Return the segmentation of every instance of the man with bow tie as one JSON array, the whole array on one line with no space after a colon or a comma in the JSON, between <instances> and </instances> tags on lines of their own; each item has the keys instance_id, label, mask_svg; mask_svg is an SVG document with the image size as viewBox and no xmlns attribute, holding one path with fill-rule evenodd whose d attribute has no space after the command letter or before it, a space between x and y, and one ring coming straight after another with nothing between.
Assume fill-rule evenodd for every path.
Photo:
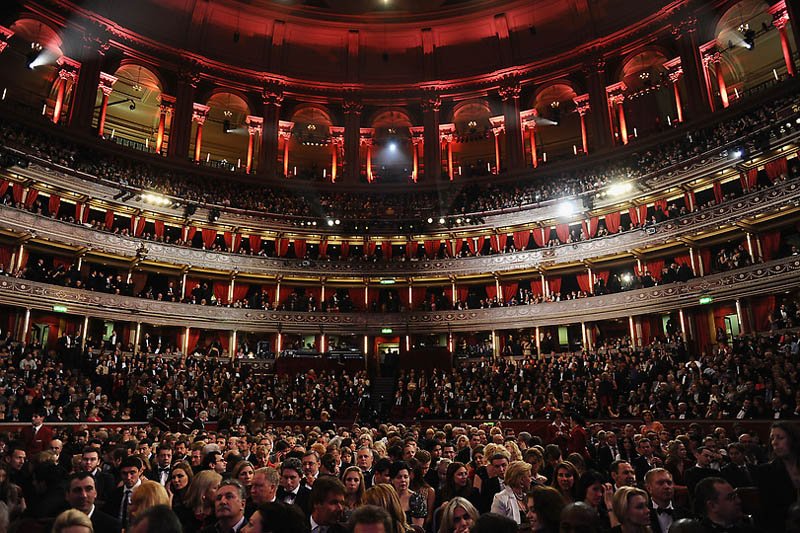
<instances>
[{"instance_id":1,"label":"man with bow tie","mask_svg":"<svg viewBox=\"0 0 800 533\"><path fill-rule=\"evenodd\" d=\"M166 486L170 479L173 450L168 444L161 444L157 447L156 464L156 468L153 476L153 480L159 482L162 486Z\"/></svg>"},{"instance_id":2,"label":"man with bow tie","mask_svg":"<svg viewBox=\"0 0 800 533\"><path fill-rule=\"evenodd\" d=\"M674 522L682 518L686 518L691 516L688 510L674 506L673 502L674 492L674 485L672 476L669 471L662 468L654 468L647 472L644 477L645 488L651 499L651 528L654 533L667 533Z\"/></svg>"},{"instance_id":3,"label":"man with bow tie","mask_svg":"<svg viewBox=\"0 0 800 533\"><path fill-rule=\"evenodd\" d=\"M301 508L307 516L310 514L310 500L311 490L301 484L301 480L303 475L302 461L294 456L283 461L281 465L281 485L276 496L278 500L288 504L294 504Z\"/></svg>"}]
</instances>

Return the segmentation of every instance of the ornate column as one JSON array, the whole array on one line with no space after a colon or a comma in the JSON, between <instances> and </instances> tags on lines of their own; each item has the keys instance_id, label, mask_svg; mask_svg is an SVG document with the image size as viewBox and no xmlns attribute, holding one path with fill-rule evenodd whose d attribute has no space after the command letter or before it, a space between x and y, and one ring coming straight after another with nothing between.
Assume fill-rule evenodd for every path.
<instances>
[{"instance_id":1,"label":"ornate column","mask_svg":"<svg viewBox=\"0 0 800 533\"><path fill-rule=\"evenodd\" d=\"M453 145L455 137L455 128L454 124L440 125L440 135L441 141L445 144L447 152L447 161L448 177L450 181L453 181L455 177L454 173L453 154Z\"/></svg>"},{"instance_id":2,"label":"ornate column","mask_svg":"<svg viewBox=\"0 0 800 533\"><path fill-rule=\"evenodd\" d=\"M192 121L197 123L196 135L195 140L194 161L199 162L201 157L202 145L202 134L204 123L208 115L210 108L205 105L194 103L193 108Z\"/></svg>"},{"instance_id":3,"label":"ornate column","mask_svg":"<svg viewBox=\"0 0 800 533\"><path fill-rule=\"evenodd\" d=\"M708 94L703 84L702 70L703 68L696 31L697 21L694 17L690 17L674 26L672 31L679 51L687 96L687 110L693 119L712 110Z\"/></svg>"},{"instance_id":4,"label":"ornate column","mask_svg":"<svg viewBox=\"0 0 800 533\"><path fill-rule=\"evenodd\" d=\"M360 117L364 107L361 103L354 100L346 100L343 104L343 108L345 117L344 136L344 160L343 181L347 183L358 183L360 171Z\"/></svg>"},{"instance_id":5,"label":"ornate column","mask_svg":"<svg viewBox=\"0 0 800 533\"><path fill-rule=\"evenodd\" d=\"M626 120L624 109L624 103L625 97L624 92L627 88L623 81L607 88L609 105L612 113L616 112L618 117L619 138L623 145L628 144L628 136Z\"/></svg>"},{"instance_id":6,"label":"ornate column","mask_svg":"<svg viewBox=\"0 0 800 533\"><path fill-rule=\"evenodd\" d=\"M13 36L15 32L3 26L0 26L0 54L8 47L8 42Z\"/></svg>"},{"instance_id":7,"label":"ornate column","mask_svg":"<svg viewBox=\"0 0 800 533\"><path fill-rule=\"evenodd\" d=\"M344 128L339 126L330 126L331 144L331 182L335 183L339 176L338 165L339 167L339 162L344 143Z\"/></svg>"},{"instance_id":8,"label":"ornate column","mask_svg":"<svg viewBox=\"0 0 800 533\"><path fill-rule=\"evenodd\" d=\"M168 156L183 159L188 156L194 105L194 94L199 82L199 77L197 73L192 71L183 71L179 74L176 94L175 111L170 129L170 138L167 149Z\"/></svg>"},{"instance_id":9,"label":"ornate column","mask_svg":"<svg viewBox=\"0 0 800 533\"><path fill-rule=\"evenodd\" d=\"M667 73L671 83L672 83L674 97L676 109L676 122L683 122L683 111L678 81L683 75L683 71L680 58L676 57L674 59L664 63L664 67L667 69Z\"/></svg>"},{"instance_id":10,"label":"ornate column","mask_svg":"<svg viewBox=\"0 0 800 533\"><path fill-rule=\"evenodd\" d=\"M52 118L53 124L60 124L64 109L66 97L66 92L69 84L74 84L79 78L77 63L63 56L57 61L61 68L57 71L58 79L58 85L56 99Z\"/></svg>"},{"instance_id":11,"label":"ornate column","mask_svg":"<svg viewBox=\"0 0 800 533\"><path fill-rule=\"evenodd\" d=\"M800 51L800 4L793 0L786 2L782 0L777 4L783 4L786 10L789 19L792 25L794 45L796 50Z\"/></svg>"},{"instance_id":12,"label":"ornate column","mask_svg":"<svg viewBox=\"0 0 800 533\"><path fill-rule=\"evenodd\" d=\"M412 145L412 180L416 183L419 179L419 152L422 148L424 132L424 127L412 126L410 129Z\"/></svg>"},{"instance_id":13,"label":"ornate column","mask_svg":"<svg viewBox=\"0 0 800 533\"><path fill-rule=\"evenodd\" d=\"M431 93L424 96L421 105L423 116L424 140L423 162L426 182L436 181L441 179L441 146L439 136L439 113L441 105L441 101L436 94Z\"/></svg>"},{"instance_id":14,"label":"ornate column","mask_svg":"<svg viewBox=\"0 0 800 533\"><path fill-rule=\"evenodd\" d=\"M709 72L709 78L711 68L713 67L716 78L720 97L723 109L729 107L729 102L726 85L723 72L720 52L715 47L704 54L703 59L705 65ZM711 91L711 86L709 83L709 91Z\"/></svg>"},{"instance_id":15,"label":"ornate column","mask_svg":"<svg viewBox=\"0 0 800 533\"><path fill-rule=\"evenodd\" d=\"M605 69L606 63L602 58L597 58L586 63L583 68L587 81L590 108L597 111L592 113L590 124L592 131L593 142L597 144L598 149L610 148L613 144L613 135L607 101Z\"/></svg>"},{"instance_id":16,"label":"ornate column","mask_svg":"<svg viewBox=\"0 0 800 533\"><path fill-rule=\"evenodd\" d=\"M248 142L245 169L247 174L251 174L253 160L255 141L256 135L260 135L262 132L263 119L260 117L252 116L248 116L246 122L248 129Z\"/></svg>"},{"instance_id":17,"label":"ornate column","mask_svg":"<svg viewBox=\"0 0 800 533\"><path fill-rule=\"evenodd\" d=\"M108 43L95 36L85 33L82 37L83 41L78 55L82 60L80 64L80 73L78 77L69 121L71 126L80 131L88 131L91 127L98 88L100 81L101 68L105 53L109 48Z\"/></svg>"},{"instance_id":18,"label":"ornate column","mask_svg":"<svg viewBox=\"0 0 800 533\"><path fill-rule=\"evenodd\" d=\"M501 163L501 159L499 138L500 134L504 131L504 127L502 126L496 126L492 128L492 132L494 137L495 163L496 174L500 174Z\"/></svg>"},{"instance_id":19,"label":"ornate column","mask_svg":"<svg viewBox=\"0 0 800 533\"><path fill-rule=\"evenodd\" d=\"M773 25L777 28L779 32L782 51L788 74L793 77L795 76L795 65L788 37L788 33L786 27L789 21L789 15L785 2L780 2L767 11L773 15ZM800 29L795 24L794 30L796 34Z\"/></svg>"},{"instance_id":20,"label":"ornate column","mask_svg":"<svg viewBox=\"0 0 800 533\"><path fill-rule=\"evenodd\" d=\"M503 113L504 117L505 135L508 169L513 170L523 169L525 165L523 144L521 128L519 100L521 89L519 82L515 79L511 79L498 89L502 101Z\"/></svg>"},{"instance_id":21,"label":"ornate column","mask_svg":"<svg viewBox=\"0 0 800 533\"><path fill-rule=\"evenodd\" d=\"M167 116L174 113L175 105L175 99L172 95L161 94L161 102L159 108L159 121L156 139L155 152L160 155L162 152L166 127ZM172 140L172 135L170 137Z\"/></svg>"},{"instance_id":22,"label":"ornate column","mask_svg":"<svg viewBox=\"0 0 800 533\"><path fill-rule=\"evenodd\" d=\"M584 94L572 99L576 106L576 111L579 115L580 119L581 133L582 146L584 154L588 154L588 140L586 122L586 114L591 108L589 102L589 94Z\"/></svg>"},{"instance_id":23,"label":"ornate column","mask_svg":"<svg viewBox=\"0 0 800 533\"><path fill-rule=\"evenodd\" d=\"M373 180L372 167L372 153L373 139L369 136L362 133L360 137L360 144L363 144L366 148L366 163L365 168L367 180L370 184Z\"/></svg>"},{"instance_id":24,"label":"ornate column","mask_svg":"<svg viewBox=\"0 0 800 533\"><path fill-rule=\"evenodd\" d=\"M280 111L283 99L283 86L278 83L267 83L262 93L262 125L261 144L257 166L258 173L265 176L273 177L277 174L278 148L278 138Z\"/></svg>"},{"instance_id":25,"label":"ornate column","mask_svg":"<svg viewBox=\"0 0 800 533\"><path fill-rule=\"evenodd\" d=\"M279 121L278 132L278 137L283 140L283 178L289 177L289 167L290 145L290 140L292 136L292 130L295 123L289 122L285 122Z\"/></svg>"},{"instance_id":26,"label":"ornate column","mask_svg":"<svg viewBox=\"0 0 800 533\"><path fill-rule=\"evenodd\" d=\"M109 97L113 90L113 86L117 79L117 78L104 72L100 72L100 79L99 88L103 94L99 115L98 126L98 136L103 137Z\"/></svg>"}]
</instances>

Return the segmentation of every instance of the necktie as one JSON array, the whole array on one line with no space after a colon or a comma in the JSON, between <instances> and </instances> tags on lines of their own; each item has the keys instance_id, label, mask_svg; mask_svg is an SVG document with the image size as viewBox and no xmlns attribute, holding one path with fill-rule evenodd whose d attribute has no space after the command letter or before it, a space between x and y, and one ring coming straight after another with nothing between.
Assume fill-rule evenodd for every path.
<instances>
[{"instance_id":1,"label":"necktie","mask_svg":"<svg viewBox=\"0 0 800 533\"><path fill-rule=\"evenodd\" d=\"M670 516L673 516L673 509L667 508L657 508L656 511L658 515L666 514Z\"/></svg>"},{"instance_id":2,"label":"necktie","mask_svg":"<svg viewBox=\"0 0 800 533\"><path fill-rule=\"evenodd\" d=\"M122 523L123 528L127 526L127 512L129 503L129 499L132 491L129 489L125 489L121 503L120 520Z\"/></svg>"}]
</instances>

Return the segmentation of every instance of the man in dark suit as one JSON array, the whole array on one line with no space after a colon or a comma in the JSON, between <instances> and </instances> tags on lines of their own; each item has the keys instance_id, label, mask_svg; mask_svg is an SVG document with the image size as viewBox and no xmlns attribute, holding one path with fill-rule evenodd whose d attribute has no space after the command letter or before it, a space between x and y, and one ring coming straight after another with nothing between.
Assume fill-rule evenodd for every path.
<instances>
[{"instance_id":1,"label":"man in dark suit","mask_svg":"<svg viewBox=\"0 0 800 533\"><path fill-rule=\"evenodd\" d=\"M115 488L108 497L104 507L104 511L111 516L119 520L122 526L127 528L129 515L129 508L133 490L141 485L141 476L144 465L141 459L136 456L128 456L120 463L120 475L122 482L121 486Z\"/></svg>"},{"instance_id":2,"label":"man in dark suit","mask_svg":"<svg viewBox=\"0 0 800 533\"><path fill-rule=\"evenodd\" d=\"M281 465L281 485L277 493L277 499L284 503L296 505L302 509L307 517L310 513L310 500L311 490L301 485L302 475L302 462L294 456L283 461Z\"/></svg>"},{"instance_id":3,"label":"man in dark suit","mask_svg":"<svg viewBox=\"0 0 800 533\"><path fill-rule=\"evenodd\" d=\"M702 517L703 531L710 533L724 532L729 533L755 533L756 530L743 522L742 503L739 496L731 485L723 479L718 477L708 477L699 481L696 487L694 502L695 509Z\"/></svg>"},{"instance_id":4,"label":"man in dark suit","mask_svg":"<svg viewBox=\"0 0 800 533\"><path fill-rule=\"evenodd\" d=\"M619 452L616 434L612 431L605 432L605 444L599 446L597 453L597 461L598 465L603 472L609 472L611 464L615 461Z\"/></svg>"},{"instance_id":5,"label":"man in dark suit","mask_svg":"<svg viewBox=\"0 0 800 533\"><path fill-rule=\"evenodd\" d=\"M689 492L690 496L694 496L694 490L697 484L703 479L709 477L718 477L720 472L711 468L710 465L713 459L713 452L709 449L705 447L698 447L695 452L696 465L687 469L684 476Z\"/></svg>"},{"instance_id":6,"label":"man in dark suit","mask_svg":"<svg viewBox=\"0 0 800 533\"><path fill-rule=\"evenodd\" d=\"M25 445L27 455L31 457L48 448L50 441L53 440L53 430L43 425L45 414L42 410L36 410L32 415L32 425L22 429L22 439Z\"/></svg>"},{"instance_id":7,"label":"man in dark suit","mask_svg":"<svg viewBox=\"0 0 800 533\"><path fill-rule=\"evenodd\" d=\"M96 508L95 503L97 497L97 493L95 485L95 480L90 473L85 471L72 474L69 478L67 489L66 498L70 507L83 512L88 515L92 523L94 531L113 533L119 533L121 530L121 525L118 520Z\"/></svg>"},{"instance_id":8,"label":"man in dark suit","mask_svg":"<svg viewBox=\"0 0 800 533\"><path fill-rule=\"evenodd\" d=\"M116 485L114 478L109 474L101 470L100 465L100 457L98 449L92 446L86 446L83 450L80 462L82 470L90 473L95 481L96 498L100 504L104 504Z\"/></svg>"},{"instance_id":9,"label":"man in dark suit","mask_svg":"<svg viewBox=\"0 0 800 533\"><path fill-rule=\"evenodd\" d=\"M245 502L246 498L244 486L237 480L229 479L221 482L221 483L215 494L214 506L215 510L216 523L212 524L201 530L201 533L217 533L221 532L230 533L236 533L244 527L246 521L244 514Z\"/></svg>"},{"instance_id":10,"label":"man in dark suit","mask_svg":"<svg viewBox=\"0 0 800 533\"><path fill-rule=\"evenodd\" d=\"M322 476L315 481L310 497L311 512L309 519L311 533L344 533L346 530L341 524L345 500L345 487L339 479L332 476Z\"/></svg>"},{"instance_id":11,"label":"man in dark suit","mask_svg":"<svg viewBox=\"0 0 800 533\"><path fill-rule=\"evenodd\" d=\"M736 442L729 445L728 450L728 457L730 462L721 469L721 477L730 483L734 488L754 486L754 482L747 460L745 447L740 443Z\"/></svg>"},{"instance_id":12,"label":"man in dark suit","mask_svg":"<svg viewBox=\"0 0 800 533\"><path fill-rule=\"evenodd\" d=\"M637 445L637 451L639 455L632 460L631 464L634 468L637 480L641 483L643 483L644 478L648 471L655 467L660 466L660 460L654 457L654 450L652 444L648 438L642 436Z\"/></svg>"},{"instance_id":13,"label":"man in dark suit","mask_svg":"<svg viewBox=\"0 0 800 533\"><path fill-rule=\"evenodd\" d=\"M496 453L491 457L487 467L487 473L490 477L481 484L478 510L482 514L490 511L494 495L504 489L502 481L504 478L506 469L509 463L509 458L507 454L503 453Z\"/></svg>"},{"instance_id":14,"label":"man in dark suit","mask_svg":"<svg viewBox=\"0 0 800 533\"><path fill-rule=\"evenodd\" d=\"M651 498L651 510L650 514L651 528L654 533L667 533L674 522L682 518L690 517L689 510L675 507L673 503L674 487L672 476L668 471L662 468L655 468L645 473L644 480L645 488Z\"/></svg>"}]
</instances>

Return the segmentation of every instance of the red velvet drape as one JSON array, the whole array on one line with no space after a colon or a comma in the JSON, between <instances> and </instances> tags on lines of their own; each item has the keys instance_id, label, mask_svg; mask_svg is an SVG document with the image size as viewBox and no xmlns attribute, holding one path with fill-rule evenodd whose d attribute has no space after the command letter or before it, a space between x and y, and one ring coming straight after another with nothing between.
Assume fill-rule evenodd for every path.
<instances>
[{"instance_id":1,"label":"red velvet drape","mask_svg":"<svg viewBox=\"0 0 800 533\"><path fill-rule=\"evenodd\" d=\"M223 240L225 244L225 245L229 251L233 251L233 235L230 231L226 231L224 232L223 233Z\"/></svg>"},{"instance_id":2,"label":"red velvet drape","mask_svg":"<svg viewBox=\"0 0 800 533\"><path fill-rule=\"evenodd\" d=\"M596 236L598 227L598 217L591 217L588 221L584 219L581 223L584 234L589 238L593 238Z\"/></svg>"},{"instance_id":3,"label":"red velvet drape","mask_svg":"<svg viewBox=\"0 0 800 533\"><path fill-rule=\"evenodd\" d=\"M406 244L406 254L408 258L416 258L418 251L418 241L408 241Z\"/></svg>"},{"instance_id":4,"label":"red velvet drape","mask_svg":"<svg viewBox=\"0 0 800 533\"><path fill-rule=\"evenodd\" d=\"M50 195L48 203L48 212L51 216L55 216L59 211L61 199L59 195L53 193ZM2 197L2 194L0 194L0 197Z\"/></svg>"},{"instance_id":5,"label":"red velvet drape","mask_svg":"<svg viewBox=\"0 0 800 533\"><path fill-rule=\"evenodd\" d=\"M609 233L614 234L619 232L620 228L620 221L621 215L618 211L613 213L609 213L605 215L605 221L606 227Z\"/></svg>"},{"instance_id":6,"label":"red velvet drape","mask_svg":"<svg viewBox=\"0 0 800 533\"><path fill-rule=\"evenodd\" d=\"M250 290L250 284L236 281L234 283L233 300L236 301L244 300L247 296Z\"/></svg>"},{"instance_id":7,"label":"red velvet drape","mask_svg":"<svg viewBox=\"0 0 800 533\"><path fill-rule=\"evenodd\" d=\"M721 203L723 198L722 190L720 182L718 180L713 182L713 192L715 200L717 204Z\"/></svg>"},{"instance_id":8,"label":"red velvet drape","mask_svg":"<svg viewBox=\"0 0 800 533\"><path fill-rule=\"evenodd\" d=\"M683 255L679 255L673 256L673 260L676 264L681 265L686 265L691 267L691 256L688 254L681 254Z\"/></svg>"},{"instance_id":9,"label":"red velvet drape","mask_svg":"<svg viewBox=\"0 0 800 533\"><path fill-rule=\"evenodd\" d=\"M465 302L467 299L469 295L469 291L468 287L460 287L456 286L456 292L458 301Z\"/></svg>"},{"instance_id":10,"label":"red velvet drape","mask_svg":"<svg viewBox=\"0 0 800 533\"><path fill-rule=\"evenodd\" d=\"M702 261L703 271L707 276L711 271L711 250L703 248L699 250L699 256Z\"/></svg>"},{"instance_id":11,"label":"red velvet drape","mask_svg":"<svg viewBox=\"0 0 800 533\"><path fill-rule=\"evenodd\" d=\"M159 220L155 220L154 225L154 229L156 237L163 238L164 236L164 231L165 227L164 222Z\"/></svg>"},{"instance_id":12,"label":"red velvet drape","mask_svg":"<svg viewBox=\"0 0 800 533\"><path fill-rule=\"evenodd\" d=\"M224 304L229 304L228 300L229 282L223 282L215 281L213 284L213 293L216 299L220 302Z\"/></svg>"},{"instance_id":13,"label":"red velvet drape","mask_svg":"<svg viewBox=\"0 0 800 533\"><path fill-rule=\"evenodd\" d=\"M752 310L755 322L754 326L757 331L768 331L770 326L769 317L775 309L776 298L774 295L764 296L765 297L753 298L751 301Z\"/></svg>"},{"instance_id":14,"label":"red velvet drape","mask_svg":"<svg viewBox=\"0 0 800 533\"><path fill-rule=\"evenodd\" d=\"M661 281L662 277L662 270L664 266L665 262L663 259L656 259L654 260L647 261L647 267L652 277L657 281Z\"/></svg>"},{"instance_id":15,"label":"red velvet drape","mask_svg":"<svg viewBox=\"0 0 800 533\"><path fill-rule=\"evenodd\" d=\"M146 219L143 217L138 217L137 221L136 226L134 229L134 236L139 237L143 234L146 222Z\"/></svg>"},{"instance_id":16,"label":"red velvet drape","mask_svg":"<svg viewBox=\"0 0 800 533\"><path fill-rule=\"evenodd\" d=\"M289 240L285 238L277 238L275 241L276 250L278 257L285 257L288 252Z\"/></svg>"},{"instance_id":17,"label":"red velvet drape","mask_svg":"<svg viewBox=\"0 0 800 533\"><path fill-rule=\"evenodd\" d=\"M513 237L514 245L517 250L524 250L528 246L530 239L531 234L530 230L524 230L522 231L517 231L513 233Z\"/></svg>"},{"instance_id":18,"label":"red velvet drape","mask_svg":"<svg viewBox=\"0 0 800 533\"><path fill-rule=\"evenodd\" d=\"M373 241L368 241L366 245L366 255L367 257L371 257L375 255L375 252L377 243Z\"/></svg>"},{"instance_id":19,"label":"red velvet drape","mask_svg":"<svg viewBox=\"0 0 800 533\"><path fill-rule=\"evenodd\" d=\"M187 277L185 284L185 295L187 298L190 297L193 290L200 285L200 281L197 279L189 278Z\"/></svg>"},{"instance_id":20,"label":"red velvet drape","mask_svg":"<svg viewBox=\"0 0 800 533\"><path fill-rule=\"evenodd\" d=\"M105 219L104 223L105 227L107 230L111 230L113 228L114 216L114 211L108 208L105 215Z\"/></svg>"},{"instance_id":21,"label":"red velvet drape","mask_svg":"<svg viewBox=\"0 0 800 533\"><path fill-rule=\"evenodd\" d=\"M365 310L364 297L364 288L351 288L347 290L355 310Z\"/></svg>"},{"instance_id":22,"label":"red velvet drape","mask_svg":"<svg viewBox=\"0 0 800 533\"><path fill-rule=\"evenodd\" d=\"M769 162L765 166L765 171L770 181L774 183L781 175L788 175L788 165L786 157L779 158L781 159Z\"/></svg>"},{"instance_id":23,"label":"red velvet drape","mask_svg":"<svg viewBox=\"0 0 800 533\"><path fill-rule=\"evenodd\" d=\"M537 228L533 230L533 236L535 244L540 248L546 246L549 236L550 228Z\"/></svg>"},{"instance_id":24,"label":"red velvet drape","mask_svg":"<svg viewBox=\"0 0 800 533\"><path fill-rule=\"evenodd\" d=\"M464 243L464 239L456 239L454 242L454 254L455 256L459 256L463 248Z\"/></svg>"},{"instance_id":25,"label":"red velvet drape","mask_svg":"<svg viewBox=\"0 0 800 533\"><path fill-rule=\"evenodd\" d=\"M781 233L778 231L774 231L770 232L765 232L760 234L759 236L761 243L761 248L765 261L773 260L776 257L781 245Z\"/></svg>"},{"instance_id":26,"label":"red velvet drape","mask_svg":"<svg viewBox=\"0 0 800 533\"><path fill-rule=\"evenodd\" d=\"M556 226L556 233L557 237L562 244L567 243L569 239L569 226L565 223L561 223Z\"/></svg>"},{"instance_id":27,"label":"red velvet drape","mask_svg":"<svg viewBox=\"0 0 800 533\"><path fill-rule=\"evenodd\" d=\"M516 282L511 283L504 283L502 286L503 296L504 302L509 302L514 298L517 293L519 284Z\"/></svg>"},{"instance_id":28,"label":"red velvet drape","mask_svg":"<svg viewBox=\"0 0 800 533\"><path fill-rule=\"evenodd\" d=\"M307 248L305 239L295 238L294 243L294 248L295 256L299 259L305 258Z\"/></svg>"},{"instance_id":29,"label":"red velvet drape","mask_svg":"<svg viewBox=\"0 0 800 533\"><path fill-rule=\"evenodd\" d=\"M669 211L667 207L667 201L664 199L659 199L654 202L654 206L656 211L657 211L659 207L663 213L668 216L669 215Z\"/></svg>"},{"instance_id":30,"label":"red velvet drape","mask_svg":"<svg viewBox=\"0 0 800 533\"><path fill-rule=\"evenodd\" d=\"M197 348L198 343L200 336L200 330L195 328L190 328L189 331L187 347L190 354Z\"/></svg>"},{"instance_id":31,"label":"red velvet drape","mask_svg":"<svg viewBox=\"0 0 800 533\"><path fill-rule=\"evenodd\" d=\"M248 239L249 243L250 251L253 253L257 253L261 250L262 246L262 238L258 235L249 235Z\"/></svg>"},{"instance_id":32,"label":"red velvet drape","mask_svg":"<svg viewBox=\"0 0 800 533\"><path fill-rule=\"evenodd\" d=\"M341 243L340 254L341 258L345 259L349 257L350 246L349 242L345 241Z\"/></svg>"},{"instance_id":33,"label":"red velvet drape","mask_svg":"<svg viewBox=\"0 0 800 533\"><path fill-rule=\"evenodd\" d=\"M392 251L392 246L390 241L382 241L381 244L381 248L383 256L386 259L391 259L393 250Z\"/></svg>"},{"instance_id":34,"label":"red velvet drape","mask_svg":"<svg viewBox=\"0 0 800 533\"><path fill-rule=\"evenodd\" d=\"M193 226L187 226L189 227L184 227L185 231L185 239L186 243L191 244L197 232L197 228Z\"/></svg>"},{"instance_id":35,"label":"red velvet drape","mask_svg":"<svg viewBox=\"0 0 800 533\"><path fill-rule=\"evenodd\" d=\"M481 236L476 238L471 238L467 240L470 252L474 255L482 251L485 241L485 236Z\"/></svg>"},{"instance_id":36,"label":"red velvet drape","mask_svg":"<svg viewBox=\"0 0 800 533\"><path fill-rule=\"evenodd\" d=\"M10 184L8 180L0 180L0 198L2 198L7 192Z\"/></svg>"},{"instance_id":37,"label":"red velvet drape","mask_svg":"<svg viewBox=\"0 0 800 533\"><path fill-rule=\"evenodd\" d=\"M206 249L211 249L213 246L217 236L217 231L213 229L207 228L202 228L202 237L203 243Z\"/></svg>"},{"instance_id":38,"label":"red velvet drape","mask_svg":"<svg viewBox=\"0 0 800 533\"><path fill-rule=\"evenodd\" d=\"M531 290L532 294L539 296L543 294L543 289L541 279L540 277L539 279L531 280L530 285Z\"/></svg>"},{"instance_id":39,"label":"red velvet drape","mask_svg":"<svg viewBox=\"0 0 800 533\"><path fill-rule=\"evenodd\" d=\"M751 168L744 174L739 177L742 183L743 190L748 191L752 190L756 186L758 177L758 168Z\"/></svg>"},{"instance_id":40,"label":"red velvet drape","mask_svg":"<svg viewBox=\"0 0 800 533\"><path fill-rule=\"evenodd\" d=\"M319 257L325 259L323 258L327 258L328 240L326 239L322 239L319 245Z\"/></svg>"},{"instance_id":41,"label":"red velvet drape","mask_svg":"<svg viewBox=\"0 0 800 533\"><path fill-rule=\"evenodd\" d=\"M562 283L562 279L561 276L552 276L547 278L551 294L555 294L560 292L561 287Z\"/></svg>"},{"instance_id":42,"label":"red velvet drape","mask_svg":"<svg viewBox=\"0 0 800 533\"><path fill-rule=\"evenodd\" d=\"M501 248L501 239L505 239L505 235L491 235L490 238L490 244L491 248L495 253L500 252Z\"/></svg>"},{"instance_id":43,"label":"red velvet drape","mask_svg":"<svg viewBox=\"0 0 800 533\"><path fill-rule=\"evenodd\" d=\"M497 288L495 284L493 283L494 284L486 285L485 289L488 299L492 300L493 299L497 297Z\"/></svg>"},{"instance_id":44,"label":"red velvet drape","mask_svg":"<svg viewBox=\"0 0 800 533\"><path fill-rule=\"evenodd\" d=\"M425 240L424 243L424 247L426 256L431 259L435 257L438 250L439 241Z\"/></svg>"},{"instance_id":45,"label":"red velvet drape","mask_svg":"<svg viewBox=\"0 0 800 533\"><path fill-rule=\"evenodd\" d=\"M29 188L28 193L25 200L25 206L28 210L33 206L36 201L38 197L39 191L36 189Z\"/></svg>"},{"instance_id":46,"label":"red velvet drape","mask_svg":"<svg viewBox=\"0 0 800 533\"><path fill-rule=\"evenodd\" d=\"M22 198L24 189L22 185L16 182L12 187L12 196L14 203L18 204L22 202Z\"/></svg>"},{"instance_id":47,"label":"red velvet drape","mask_svg":"<svg viewBox=\"0 0 800 533\"><path fill-rule=\"evenodd\" d=\"M11 246L6 246L0 245L0 266L2 266L7 273L13 270L13 265L11 265L11 257L13 253Z\"/></svg>"},{"instance_id":48,"label":"red velvet drape","mask_svg":"<svg viewBox=\"0 0 800 533\"><path fill-rule=\"evenodd\" d=\"M591 285L588 272L580 273L576 274L577 283L581 291L588 293L591 292Z\"/></svg>"},{"instance_id":49,"label":"red velvet drape","mask_svg":"<svg viewBox=\"0 0 800 533\"><path fill-rule=\"evenodd\" d=\"M421 287L413 286L412 289L412 296L413 302L409 305L414 309L418 309L422 304L425 298L426 294L426 287Z\"/></svg>"},{"instance_id":50,"label":"red velvet drape","mask_svg":"<svg viewBox=\"0 0 800 533\"><path fill-rule=\"evenodd\" d=\"M638 226L641 224L638 212L636 207L630 207L628 210L629 216L631 220L632 225L634 226Z\"/></svg>"}]
</instances>

